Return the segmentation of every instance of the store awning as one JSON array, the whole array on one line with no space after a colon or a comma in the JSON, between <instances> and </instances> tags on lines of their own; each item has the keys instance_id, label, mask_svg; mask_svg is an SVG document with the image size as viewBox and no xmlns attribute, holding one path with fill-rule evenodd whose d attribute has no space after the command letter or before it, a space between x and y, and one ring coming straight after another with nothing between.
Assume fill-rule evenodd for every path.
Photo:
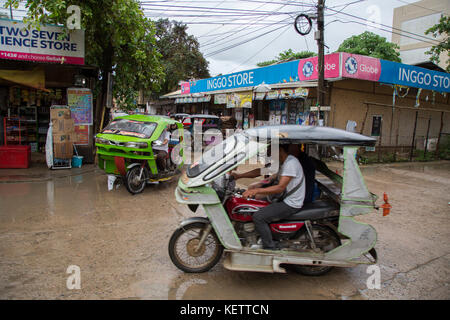
<instances>
[{"instance_id":1,"label":"store awning","mask_svg":"<svg viewBox=\"0 0 450 320\"><path fill-rule=\"evenodd\" d=\"M45 74L44 69L40 67L37 67L32 70L0 70L0 79L6 80L16 84L41 90L50 91L45 88Z\"/></svg>"},{"instance_id":2,"label":"store awning","mask_svg":"<svg viewBox=\"0 0 450 320\"><path fill-rule=\"evenodd\" d=\"M176 90L178 91L171 92L166 94L159 97L161 99L165 99L169 98L171 99L183 96L187 96L181 94L181 90Z\"/></svg>"},{"instance_id":3,"label":"store awning","mask_svg":"<svg viewBox=\"0 0 450 320\"><path fill-rule=\"evenodd\" d=\"M195 98L198 94L209 95L215 95L219 94L232 93L252 91L256 88L252 86L248 87L244 87L229 89L220 90L205 92L189 94L181 94L181 89L167 94L160 97L160 99L167 98L175 99L178 98L186 98L190 97ZM317 87L318 85L317 81L298 81L294 82L282 83L270 85L271 89L280 89L289 88L293 89L300 88L306 88Z\"/></svg>"}]
</instances>

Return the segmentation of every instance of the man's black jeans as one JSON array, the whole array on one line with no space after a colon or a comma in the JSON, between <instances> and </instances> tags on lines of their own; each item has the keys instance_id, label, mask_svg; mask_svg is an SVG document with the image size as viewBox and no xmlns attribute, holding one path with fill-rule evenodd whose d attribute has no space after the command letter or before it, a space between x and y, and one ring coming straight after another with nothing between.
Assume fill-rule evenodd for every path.
<instances>
[{"instance_id":1,"label":"man's black jeans","mask_svg":"<svg viewBox=\"0 0 450 320\"><path fill-rule=\"evenodd\" d=\"M285 219L296 212L300 210L300 208L293 208L281 201L282 202L276 202L264 207L252 215L256 230L261 237L264 249L270 249L275 247L272 237L271 231L269 225L269 223L279 220Z\"/></svg>"}]
</instances>

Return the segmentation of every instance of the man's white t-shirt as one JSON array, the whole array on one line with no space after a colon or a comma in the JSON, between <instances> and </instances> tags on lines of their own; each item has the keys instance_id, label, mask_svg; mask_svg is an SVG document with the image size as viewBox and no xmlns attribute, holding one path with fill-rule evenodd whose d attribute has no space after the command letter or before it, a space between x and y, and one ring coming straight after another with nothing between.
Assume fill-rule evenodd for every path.
<instances>
[{"instance_id":1,"label":"man's white t-shirt","mask_svg":"<svg viewBox=\"0 0 450 320\"><path fill-rule=\"evenodd\" d=\"M306 185L303 171L302 167L299 161L295 156L289 155L284 162L281 167L279 172L279 176L285 176L292 177L286 189L286 193L295 188L301 181L303 179L301 186L293 193L284 199L283 202L291 207L296 208L301 208L304 202Z\"/></svg>"},{"instance_id":2,"label":"man's white t-shirt","mask_svg":"<svg viewBox=\"0 0 450 320\"><path fill-rule=\"evenodd\" d=\"M170 133L167 131L169 130L164 130L160 136L157 140L158 140L162 142L167 139L168 142L165 144L158 146L153 146L153 149L158 150L164 151L168 153L168 147L170 139Z\"/></svg>"}]
</instances>

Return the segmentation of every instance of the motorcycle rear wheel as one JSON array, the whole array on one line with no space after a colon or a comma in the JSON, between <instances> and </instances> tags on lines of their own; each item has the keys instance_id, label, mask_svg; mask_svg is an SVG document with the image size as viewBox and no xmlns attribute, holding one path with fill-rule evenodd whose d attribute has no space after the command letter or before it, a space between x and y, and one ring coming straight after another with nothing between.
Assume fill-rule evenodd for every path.
<instances>
[{"instance_id":1,"label":"motorcycle rear wheel","mask_svg":"<svg viewBox=\"0 0 450 320\"><path fill-rule=\"evenodd\" d=\"M188 273L200 273L208 271L217 264L221 257L223 252L223 247L213 229L208 234L202 246L197 251L196 248L202 236L204 231L209 224L205 222L193 222L177 229L173 234L169 242L169 255L173 263L181 270ZM203 262L199 260L204 260Z\"/></svg>"},{"instance_id":2,"label":"motorcycle rear wheel","mask_svg":"<svg viewBox=\"0 0 450 320\"><path fill-rule=\"evenodd\" d=\"M341 245L340 237L330 228L318 225L312 225L312 232L315 243L317 248L324 252L328 252ZM326 274L334 268L331 266L318 266L296 265L292 265L293 269L297 272L304 275L311 276L320 276Z\"/></svg>"}]
</instances>

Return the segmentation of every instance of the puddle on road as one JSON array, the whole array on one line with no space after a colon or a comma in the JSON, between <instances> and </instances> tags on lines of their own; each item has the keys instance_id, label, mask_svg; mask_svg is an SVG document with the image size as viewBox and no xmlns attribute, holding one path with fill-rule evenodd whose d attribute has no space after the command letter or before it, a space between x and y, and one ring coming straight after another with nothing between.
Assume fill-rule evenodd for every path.
<instances>
[{"instance_id":1,"label":"puddle on road","mask_svg":"<svg viewBox=\"0 0 450 320\"><path fill-rule=\"evenodd\" d=\"M304 300L317 299L321 300L326 299L340 300L351 299L363 299L355 285L359 286L359 280L354 278L359 271L350 271L337 268L328 274L318 278L303 276L291 271L285 274L278 274L251 272L239 272L227 270L220 263L207 273L195 274L182 273L172 266L166 267L167 273L163 276L156 276L153 272L148 275L148 280L143 280L130 285L130 296L146 299L193 300L209 299L216 300L249 300L253 299L268 300L289 299Z\"/></svg>"}]
</instances>

